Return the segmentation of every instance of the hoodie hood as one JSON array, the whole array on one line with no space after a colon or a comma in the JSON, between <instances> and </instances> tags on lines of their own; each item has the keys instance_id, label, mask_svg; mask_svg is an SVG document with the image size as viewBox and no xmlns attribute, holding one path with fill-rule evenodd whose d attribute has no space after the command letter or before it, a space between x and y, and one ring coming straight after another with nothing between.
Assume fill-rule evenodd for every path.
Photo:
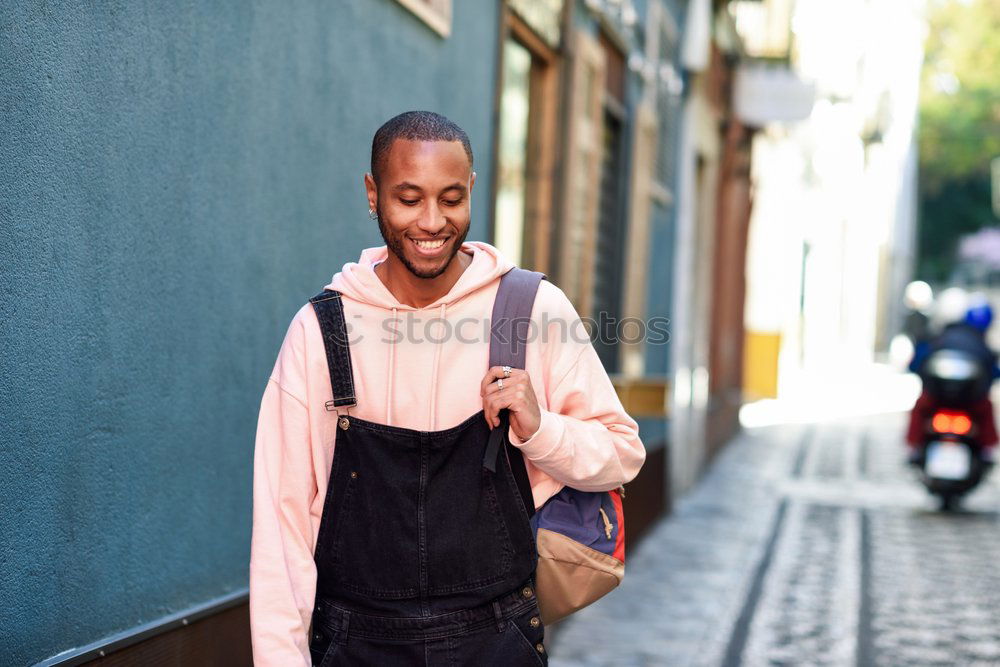
<instances>
[{"instance_id":1,"label":"hoodie hood","mask_svg":"<svg viewBox=\"0 0 1000 667\"><path fill-rule=\"evenodd\" d=\"M472 261L449 291L423 309L400 303L374 272L375 265L387 258L388 250L386 245L364 249L358 261L345 264L326 287L338 291L346 297L359 303L362 311L388 311L389 321L397 321L398 312L436 311L435 316L443 321L447 318L449 306L493 283L515 265L493 246L484 242L472 241L462 243L460 250L472 255ZM396 400L401 400L400 408L406 411L409 404L405 397L395 396L394 389L396 376L400 374L402 380L415 375L413 366L420 354L405 344L390 343L386 356L384 348L361 350L352 345L352 354L366 357L356 368L374 369L381 361L384 365L385 388L381 413L385 424L392 425ZM430 430L434 430L439 421L439 392L442 344L424 342L419 346L434 345L433 360L429 373L415 373L429 379L429 402L426 422ZM397 368L397 347L400 347L401 368Z\"/></svg>"},{"instance_id":2,"label":"hoodie hood","mask_svg":"<svg viewBox=\"0 0 1000 667\"><path fill-rule=\"evenodd\" d=\"M340 292L351 299L388 310L415 311L420 309L401 303L394 297L374 271L375 265L387 258L388 252L387 246L383 245L364 249L357 262L347 262L326 287ZM465 241L459 250L473 255L473 260L449 291L444 295L422 309L440 308L455 302L472 292L491 283L516 265L502 255L498 249L488 243L476 241Z\"/></svg>"}]
</instances>

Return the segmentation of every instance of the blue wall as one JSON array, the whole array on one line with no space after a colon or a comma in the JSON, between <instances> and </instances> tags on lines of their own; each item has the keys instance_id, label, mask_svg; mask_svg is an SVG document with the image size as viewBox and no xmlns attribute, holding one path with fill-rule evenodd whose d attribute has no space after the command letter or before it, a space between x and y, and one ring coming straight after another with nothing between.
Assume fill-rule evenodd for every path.
<instances>
[{"instance_id":1,"label":"blue wall","mask_svg":"<svg viewBox=\"0 0 1000 667\"><path fill-rule=\"evenodd\" d=\"M368 219L362 184L373 132L385 119L409 108L441 111L468 130L477 158L471 239L487 237L497 26L496 0L457 0L452 36L445 41L393 0L317 2L98 3L88 11L59 0L0 7L0 396L0 665L30 663L246 586L249 547L253 437L259 400L288 321L298 307L363 247L382 243L374 222Z\"/></svg>"}]
</instances>

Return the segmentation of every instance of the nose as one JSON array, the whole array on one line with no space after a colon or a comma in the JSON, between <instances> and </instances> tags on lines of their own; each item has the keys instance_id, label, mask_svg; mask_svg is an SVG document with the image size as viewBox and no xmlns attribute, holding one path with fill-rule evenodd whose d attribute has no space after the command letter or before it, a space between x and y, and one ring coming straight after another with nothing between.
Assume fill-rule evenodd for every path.
<instances>
[{"instance_id":1,"label":"nose","mask_svg":"<svg viewBox=\"0 0 1000 667\"><path fill-rule=\"evenodd\" d=\"M446 226L447 222L444 213L436 202L428 204L425 212L418 222L418 228L422 231L430 235L434 235L441 231Z\"/></svg>"}]
</instances>

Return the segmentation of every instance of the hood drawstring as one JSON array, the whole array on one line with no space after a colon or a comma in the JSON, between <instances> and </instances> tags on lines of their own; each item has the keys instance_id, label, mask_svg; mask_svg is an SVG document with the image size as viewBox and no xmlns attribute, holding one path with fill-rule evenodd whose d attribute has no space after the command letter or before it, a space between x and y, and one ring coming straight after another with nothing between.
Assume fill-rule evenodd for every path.
<instances>
[{"instance_id":1,"label":"hood drawstring","mask_svg":"<svg viewBox=\"0 0 1000 667\"><path fill-rule=\"evenodd\" d=\"M394 363L394 355L396 344L396 340L391 340L389 344L388 369L386 375L388 379L387 384L385 406L386 404L385 425L391 425L392 391ZM397 307L392 307L392 317L391 321L394 326L396 319L397 311Z\"/></svg>"},{"instance_id":2,"label":"hood drawstring","mask_svg":"<svg viewBox=\"0 0 1000 667\"><path fill-rule=\"evenodd\" d=\"M391 309L392 319L397 319L400 306L406 308L408 312L415 310L400 304L374 271L375 267L386 260L390 250L384 245L364 249L357 262L348 262L332 278L326 287L340 292L346 297L381 310L380 316ZM449 302L454 303L489 284L515 266L496 248L488 243L477 241L465 241L462 245L462 251L472 256L472 260L459 280L445 297ZM390 342L385 397L385 424L393 425L393 377L395 362L395 342ZM434 429L436 424L437 397L442 346L438 343L432 368L429 428ZM446 311L446 302L439 305L443 320Z\"/></svg>"},{"instance_id":3,"label":"hood drawstring","mask_svg":"<svg viewBox=\"0 0 1000 667\"><path fill-rule=\"evenodd\" d=\"M428 430L436 430L435 415L436 411L438 370L440 364L441 350L444 340L435 345L435 354L430 381L429 425ZM389 344L388 366L387 370L386 397L385 403L386 407L384 424L392 425L392 396L395 350L396 344L394 339ZM441 326L445 326L444 322L446 314L446 304L442 303L439 308L439 320ZM397 314L397 307L392 307L392 322L395 323Z\"/></svg>"},{"instance_id":4,"label":"hood drawstring","mask_svg":"<svg viewBox=\"0 0 1000 667\"><path fill-rule=\"evenodd\" d=\"M440 361L441 349L443 347L444 341L436 343L434 363L432 369L432 373L430 389L430 397L429 430L436 430L435 415L436 417L437 381L438 369ZM439 322L443 328L445 325L445 317L446 303L442 303L440 307Z\"/></svg>"}]
</instances>

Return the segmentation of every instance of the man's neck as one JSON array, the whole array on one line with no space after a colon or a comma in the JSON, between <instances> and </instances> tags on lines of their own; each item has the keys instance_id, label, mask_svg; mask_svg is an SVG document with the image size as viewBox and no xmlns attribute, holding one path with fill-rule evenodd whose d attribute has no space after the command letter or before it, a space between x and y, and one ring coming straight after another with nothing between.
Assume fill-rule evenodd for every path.
<instances>
[{"instance_id":1,"label":"man's neck","mask_svg":"<svg viewBox=\"0 0 1000 667\"><path fill-rule=\"evenodd\" d=\"M390 251L386 259L374 267L375 273L390 292L400 303L416 308L423 308L448 293L474 259L472 254L463 249L456 254L443 273L432 279L427 279L416 276Z\"/></svg>"}]
</instances>

